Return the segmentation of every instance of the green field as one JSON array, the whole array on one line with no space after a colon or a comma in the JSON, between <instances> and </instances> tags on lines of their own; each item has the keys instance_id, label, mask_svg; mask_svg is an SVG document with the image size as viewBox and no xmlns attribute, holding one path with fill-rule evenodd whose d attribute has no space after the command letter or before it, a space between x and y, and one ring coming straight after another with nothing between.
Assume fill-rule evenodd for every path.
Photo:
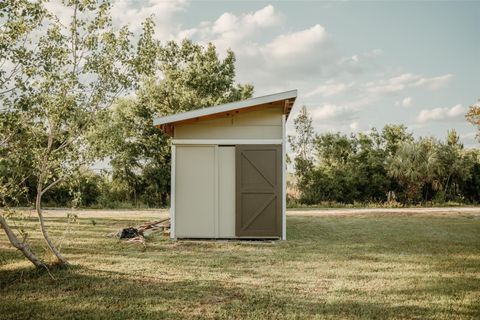
<instances>
[{"instance_id":1,"label":"green field","mask_svg":"<svg viewBox=\"0 0 480 320\"><path fill-rule=\"evenodd\" d=\"M165 216L163 211L120 212L98 211L80 212L77 223L67 223L63 212L48 213L48 222L53 238L62 241L62 250L73 265L67 269L51 269L56 281L45 272L35 271L8 243L4 234L0 232L0 319L85 319L98 318L111 319L212 318L273 319L314 318L350 319L480 319L480 211L445 211L398 212L380 211L290 211L288 218L288 242L247 242L171 241L158 234L148 238L146 250L142 245L127 243L104 235L123 227ZM38 252L44 249L32 222L17 221L29 228Z\"/></svg>"}]
</instances>

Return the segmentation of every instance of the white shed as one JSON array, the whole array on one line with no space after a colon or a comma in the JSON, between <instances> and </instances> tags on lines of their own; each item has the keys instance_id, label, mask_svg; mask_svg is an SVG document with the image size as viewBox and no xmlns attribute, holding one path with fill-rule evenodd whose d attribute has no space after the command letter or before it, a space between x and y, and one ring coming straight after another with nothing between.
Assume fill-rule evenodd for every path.
<instances>
[{"instance_id":1,"label":"white shed","mask_svg":"<svg viewBox=\"0 0 480 320\"><path fill-rule=\"evenodd\" d=\"M284 92L196 110L155 119L154 124L172 137L171 206L170 210L171 226L171 238L277 238L286 239L286 175L285 152L286 145L285 126L288 116L297 96L297 90Z\"/></svg>"}]
</instances>

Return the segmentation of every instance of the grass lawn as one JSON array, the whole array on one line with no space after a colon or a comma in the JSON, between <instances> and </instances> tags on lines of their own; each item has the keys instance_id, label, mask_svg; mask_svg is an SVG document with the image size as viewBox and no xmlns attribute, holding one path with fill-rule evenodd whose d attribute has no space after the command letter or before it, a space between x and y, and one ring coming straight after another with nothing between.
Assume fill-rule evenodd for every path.
<instances>
[{"instance_id":1,"label":"grass lawn","mask_svg":"<svg viewBox=\"0 0 480 320\"><path fill-rule=\"evenodd\" d=\"M170 241L157 234L148 238L146 251L140 244L130 244L104 235L120 228L165 216L165 211L116 212L112 211L80 212L78 222L71 224L66 222L65 213L60 211L47 214L52 238L62 241L62 251L74 266L68 269L51 270L56 280L51 279L47 273L36 271L9 245L2 230L0 234L0 319L79 319L102 318L108 319L185 318L289 319L294 318L369 319L480 319L480 211L445 211L393 212L386 210L352 213L346 209L336 214L330 210L325 214L320 211L291 211L287 219L288 242L246 242ZM44 252L36 226L27 220L26 225L35 243L37 252Z\"/></svg>"}]
</instances>

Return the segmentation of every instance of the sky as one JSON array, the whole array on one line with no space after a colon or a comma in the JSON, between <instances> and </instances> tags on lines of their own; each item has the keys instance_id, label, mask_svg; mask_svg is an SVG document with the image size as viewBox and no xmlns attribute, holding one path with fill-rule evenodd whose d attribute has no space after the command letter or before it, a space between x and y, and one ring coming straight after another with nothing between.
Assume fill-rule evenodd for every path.
<instances>
[{"instance_id":1,"label":"sky","mask_svg":"<svg viewBox=\"0 0 480 320\"><path fill-rule=\"evenodd\" d=\"M120 25L129 24L132 29L139 29L142 20L154 13L158 38L163 41L187 38L204 44L211 42L215 44L221 57L230 47L236 54L237 80L241 83L252 83L255 87L255 97L298 88L298 98L287 127L288 133L293 133L293 118L301 105L306 105L313 118L316 132L368 132L373 127L380 129L385 125L403 123L417 136L433 136L443 140L448 129L456 129L466 147L478 147L475 127L465 121L465 115L469 106L476 103L480 96L480 2L366 2L350 1L328 2L302 1L204 1L116 0L113 9L114 23Z\"/></svg>"}]
</instances>

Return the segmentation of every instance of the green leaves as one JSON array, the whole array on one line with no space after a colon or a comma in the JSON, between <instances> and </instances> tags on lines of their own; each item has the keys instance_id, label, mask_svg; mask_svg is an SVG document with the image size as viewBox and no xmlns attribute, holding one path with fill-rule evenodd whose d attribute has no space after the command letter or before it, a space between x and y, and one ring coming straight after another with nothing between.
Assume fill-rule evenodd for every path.
<instances>
[{"instance_id":1,"label":"green leaves","mask_svg":"<svg viewBox=\"0 0 480 320\"><path fill-rule=\"evenodd\" d=\"M463 181L469 178L475 162L478 161L471 157L469 152L463 149L463 145L460 144L456 132L453 130L448 132L446 141L442 142L426 138L422 138L414 142L406 142L400 145L397 153L389 158L387 164L389 174L398 180L401 185L405 188L407 200L410 202L418 200L424 189L425 200L427 200L429 189L431 192L442 191L442 197L441 201L450 200L458 200L462 201L462 196L458 187L463 185Z\"/></svg>"},{"instance_id":2,"label":"green leaves","mask_svg":"<svg viewBox=\"0 0 480 320\"><path fill-rule=\"evenodd\" d=\"M169 191L170 179L170 153L169 138L152 125L154 117L235 101L251 97L253 90L253 86L236 84L235 77L234 55L230 51L224 60L220 59L213 45L202 46L186 40L180 43L170 42L162 46L154 40L152 19L147 19L144 24L144 33L137 46L139 54L134 62L135 67L145 76L139 84L135 97L118 100L106 114L98 133L106 140L98 139L102 148L111 158L111 191L112 197L122 193L121 199L135 202L139 201L152 206L166 205Z\"/></svg>"},{"instance_id":3,"label":"green leaves","mask_svg":"<svg viewBox=\"0 0 480 320\"><path fill-rule=\"evenodd\" d=\"M470 107L468 112L466 115L466 117L467 121L476 126L480 132L480 98L479 101L471 106ZM479 137L478 133L477 135L477 139Z\"/></svg>"},{"instance_id":4,"label":"green leaves","mask_svg":"<svg viewBox=\"0 0 480 320\"><path fill-rule=\"evenodd\" d=\"M153 78L147 79L138 94L140 100L145 102L160 115L164 115L201 108L244 99L251 97L254 87L250 85L235 85L235 69L234 64L235 60L233 52L228 52L226 57L223 61L219 59L215 47L211 44L204 47L185 39L182 43L170 42L159 48L158 55L158 67L163 79L159 81Z\"/></svg>"},{"instance_id":5,"label":"green leaves","mask_svg":"<svg viewBox=\"0 0 480 320\"><path fill-rule=\"evenodd\" d=\"M438 141L432 138L421 138L416 141L404 125L386 125L380 133L374 127L370 132L347 135L339 133L325 133L314 136L311 117L304 106L294 122L297 134L288 138L295 156L294 161L297 187L300 192L300 202L308 204L318 204L322 202L362 203L387 201L389 194L406 203L416 203L420 201L435 201L439 202L451 200L458 201L480 201L480 187L476 185L480 179L478 175L478 151L464 150L457 134L454 130L448 132L445 142Z\"/></svg>"},{"instance_id":6,"label":"green leaves","mask_svg":"<svg viewBox=\"0 0 480 320\"><path fill-rule=\"evenodd\" d=\"M38 193L42 194L60 181L71 179L80 168L90 165L105 154L92 140L101 121L106 119L103 111L111 106L121 95L130 93L145 75L151 75L159 43L153 39L153 21L145 21L144 31L135 42L132 34L126 26L117 31L112 26L109 1L63 1L64 10L70 11L70 21L66 22L45 9L42 1L35 2L19 0L0 3L0 16L5 23L0 26L0 62L3 66L0 75L0 97L3 111L1 115L2 164L20 163L19 167L3 166L34 178ZM9 175L13 180L23 181L23 175ZM13 128L22 128L15 132ZM4 189L7 182L2 182Z\"/></svg>"}]
</instances>

